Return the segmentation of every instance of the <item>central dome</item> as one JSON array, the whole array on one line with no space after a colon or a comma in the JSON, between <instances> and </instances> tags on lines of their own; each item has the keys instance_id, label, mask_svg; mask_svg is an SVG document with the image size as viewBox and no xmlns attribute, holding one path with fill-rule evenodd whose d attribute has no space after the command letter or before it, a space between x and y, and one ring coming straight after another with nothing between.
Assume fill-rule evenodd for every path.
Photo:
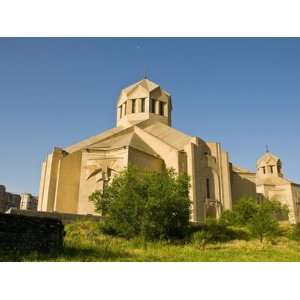
<instances>
[{"instance_id":1,"label":"central dome","mask_svg":"<svg viewBox=\"0 0 300 300\"><path fill-rule=\"evenodd\" d=\"M166 91L162 89L159 85L148 79L143 79L121 90L117 103L117 126L125 126L149 119L154 119L162 122L170 126L171 124L171 113L172 107L170 94Z\"/></svg>"}]
</instances>

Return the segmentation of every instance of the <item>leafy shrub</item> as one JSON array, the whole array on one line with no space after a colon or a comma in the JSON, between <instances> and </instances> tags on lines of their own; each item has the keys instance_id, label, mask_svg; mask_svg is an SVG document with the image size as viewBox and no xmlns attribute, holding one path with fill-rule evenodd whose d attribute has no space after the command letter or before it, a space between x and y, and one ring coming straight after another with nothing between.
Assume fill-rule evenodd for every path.
<instances>
[{"instance_id":1,"label":"leafy shrub","mask_svg":"<svg viewBox=\"0 0 300 300\"><path fill-rule=\"evenodd\" d=\"M206 245L210 242L212 241L212 235L209 231L205 230L200 230L202 231L197 231L192 234L192 242L197 245L203 250L205 250Z\"/></svg>"},{"instance_id":2,"label":"leafy shrub","mask_svg":"<svg viewBox=\"0 0 300 300\"><path fill-rule=\"evenodd\" d=\"M224 211L223 211L220 217L219 222L220 224L227 225L227 226L234 225L238 224L237 216L235 212L236 211L230 210L226 210Z\"/></svg>"},{"instance_id":3,"label":"leafy shrub","mask_svg":"<svg viewBox=\"0 0 300 300\"><path fill-rule=\"evenodd\" d=\"M256 199L252 197L242 197L238 202L238 203L234 205L233 209L235 222L240 225L244 225L248 224L256 212L258 207L258 204Z\"/></svg>"},{"instance_id":4,"label":"leafy shrub","mask_svg":"<svg viewBox=\"0 0 300 300\"><path fill-rule=\"evenodd\" d=\"M228 212L224 212L221 218L221 222L224 224L235 224L241 226L247 226L251 233L254 237L258 237L261 242L266 238L273 239L280 234L278 219L288 213L287 207L282 205L279 201L264 199L258 202L256 199L249 197L243 197L234 207L232 213Z\"/></svg>"},{"instance_id":5,"label":"leafy shrub","mask_svg":"<svg viewBox=\"0 0 300 300\"><path fill-rule=\"evenodd\" d=\"M95 203L96 211L100 212L105 218L103 229L106 233L113 234L128 238L134 237L140 235L149 240L160 239L170 239L183 238L186 234L189 225L190 203L188 195L189 183L188 177L184 174L178 175L172 170L166 170L162 172L148 172L134 167L130 167L114 178L111 184L102 191L97 191L90 196L90 200Z\"/></svg>"},{"instance_id":6,"label":"leafy shrub","mask_svg":"<svg viewBox=\"0 0 300 300\"><path fill-rule=\"evenodd\" d=\"M261 243L263 242L264 238L274 239L279 233L279 224L277 220L274 215L274 207L272 202L267 200L259 204L257 210L249 221L249 225L248 226L250 231L254 237L258 237L259 238Z\"/></svg>"},{"instance_id":7,"label":"leafy shrub","mask_svg":"<svg viewBox=\"0 0 300 300\"><path fill-rule=\"evenodd\" d=\"M298 241L300 241L300 223L296 223L298 224L293 225L292 232L291 230L290 236L289 234L290 239Z\"/></svg>"},{"instance_id":8,"label":"leafy shrub","mask_svg":"<svg viewBox=\"0 0 300 300\"><path fill-rule=\"evenodd\" d=\"M206 245L210 243L227 242L232 240L239 239L248 240L248 235L246 231L239 228L234 228L216 221L212 219L207 221L207 223L199 226L195 226L192 228L191 239L193 243L199 245L203 249L205 249Z\"/></svg>"}]
</instances>

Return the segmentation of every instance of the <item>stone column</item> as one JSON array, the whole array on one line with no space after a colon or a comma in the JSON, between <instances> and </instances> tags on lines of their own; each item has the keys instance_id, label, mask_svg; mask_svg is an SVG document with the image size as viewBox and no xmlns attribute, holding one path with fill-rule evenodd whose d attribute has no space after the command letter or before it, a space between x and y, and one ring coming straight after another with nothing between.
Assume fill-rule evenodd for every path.
<instances>
[{"instance_id":1,"label":"stone column","mask_svg":"<svg viewBox=\"0 0 300 300\"><path fill-rule=\"evenodd\" d=\"M138 113L142 112L142 100L143 99L139 98L137 99L136 100L136 112Z\"/></svg>"},{"instance_id":2,"label":"stone column","mask_svg":"<svg viewBox=\"0 0 300 300\"><path fill-rule=\"evenodd\" d=\"M145 98L145 112L149 113L150 111L150 107L151 103L149 102L151 102L149 97L147 98Z\"/></svg>"},{"instance_id":3,"label":"stone column","mask_svg":"<svg viewBox=\"0 0 300 300\"><path fill-rule=\"evenodd\" d=\"M160 101L158 100L156 100L155 105L155 114L159 114L159 109Z\"/></svg>"}]
</instances>

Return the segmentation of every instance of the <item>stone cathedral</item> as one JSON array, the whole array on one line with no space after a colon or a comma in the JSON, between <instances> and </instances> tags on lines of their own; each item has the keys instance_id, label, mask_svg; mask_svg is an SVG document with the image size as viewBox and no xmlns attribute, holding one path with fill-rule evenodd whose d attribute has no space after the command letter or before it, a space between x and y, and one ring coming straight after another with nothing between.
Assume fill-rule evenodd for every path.
<instances>
[{"instance_id":1,"label":"stone cathedral","mask_svg":"<svg viewBox=\"0 0 300 300\"><path fill-rule=\"evenodd\" d=\"M192 207L191 220L195 222L205 222L206 217L218 217L223 210L231 209L234 202L244 196L263 196L276 199L289 206L289 219L291 223L299 222L300 186L284 178L280 159L269 152L265 153L257 162L257 167L255 173L234 165L230 161L228 154L218 142L207 142L198 137L189 135L179 131L172 127L172 104L171 95L157 84L146 78L122 90L117 101L117 108L116 127L65 148L55 148L42 164L42 169L39 194L38 210L43 211L82 214L95 214L93 203L89 202L89 197L95 190L103 188L121 170L125 168L130 164L157 171L167 168L173 168L177 172L185 172L191 177L190 198Z\"/></svg>"}]
</instances>

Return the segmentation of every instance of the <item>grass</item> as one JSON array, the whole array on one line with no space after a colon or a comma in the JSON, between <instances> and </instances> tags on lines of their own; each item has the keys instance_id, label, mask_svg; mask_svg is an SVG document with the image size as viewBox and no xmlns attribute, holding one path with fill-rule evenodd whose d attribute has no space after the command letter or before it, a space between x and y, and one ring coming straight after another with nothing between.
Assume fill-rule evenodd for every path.
<instances>
[{"instance_id":1,"label":"grass","mask_svg":"<svg viewBox=\"0 0 300 300\"><path fill-rule=\"evenodd\" d=\"M204 251L199 246L192 243L150 242L145 242L139 239L134 239L128 240L116 237L112 237L104 234L100 231L97 223L88 221L84 222L76 223L66 225L65 249L60 253L52 254L43 254L35 252L27 253L0 253L0 261L94 261L102 261L166 262L184 261L190 262L283 262L300 261L300 242L291 240L284 236L277 239L276 242L265 242L262 246L258 240L236 240L224 243L209 244ZM287 231L287 225L283 225Z\"/></svg>"}]
</instances>

